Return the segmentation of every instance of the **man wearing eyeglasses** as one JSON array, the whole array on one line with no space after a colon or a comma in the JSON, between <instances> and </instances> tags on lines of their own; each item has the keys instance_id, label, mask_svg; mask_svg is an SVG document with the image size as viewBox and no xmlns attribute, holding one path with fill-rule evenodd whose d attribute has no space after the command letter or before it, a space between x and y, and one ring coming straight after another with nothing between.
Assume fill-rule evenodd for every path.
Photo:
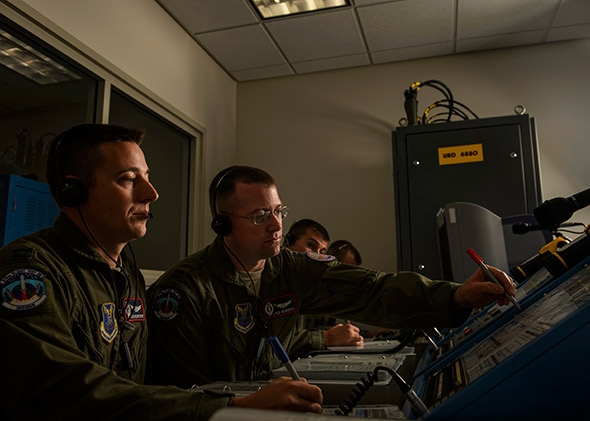
<instances>
[{"instance_id":1,"label":"man wearing eyeglasses","mask_svg":"<svg viewBox=\"0 0 590 421\"><path fill-rule=\"evenodd\" d=\"M298 314L328 314L345 319L351 318L364 323L392 328L415 328L457 326L467 318L472 307L482 307L494 301L504 305L509 304L502 287L487 281L481 268L462 285L443 281L432 281L418 274L409 272L389 274L354 266L339 264L332 256L313 253L295 253L281 246L283 220L289 211L281 200L275 180L263 170L245 166L233 166L222 171L212 180L209 191L213 218L212 227L218 236L213 243L170 268L148 291L151 316L149 320L148 381L158 384L172 384L182 387L219 381L249 381L269 378L272 370L282 365L265 340L272 336L277 336L287 352L291 350ZM492 268L510 295L515 295L515 286L505 273Z\"/></svg>"}]
</instances>

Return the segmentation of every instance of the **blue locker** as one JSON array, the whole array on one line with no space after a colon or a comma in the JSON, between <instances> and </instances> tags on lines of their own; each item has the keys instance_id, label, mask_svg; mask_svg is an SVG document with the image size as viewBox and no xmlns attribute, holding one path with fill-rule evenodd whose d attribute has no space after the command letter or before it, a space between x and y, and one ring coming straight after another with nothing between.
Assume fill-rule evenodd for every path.
<instances>
[{"instance_id":1,"label":"blue locker","mask_svg":"<svg viewBox=\"0 0 590 421\"><path fill-rule=\"evenodd\" d=\"M49 187L46 183L13 174L0 175L0 246L4 246L15 239L52 225L55 218L60 212L49 191Z\"/></svg>"}]
</instances>

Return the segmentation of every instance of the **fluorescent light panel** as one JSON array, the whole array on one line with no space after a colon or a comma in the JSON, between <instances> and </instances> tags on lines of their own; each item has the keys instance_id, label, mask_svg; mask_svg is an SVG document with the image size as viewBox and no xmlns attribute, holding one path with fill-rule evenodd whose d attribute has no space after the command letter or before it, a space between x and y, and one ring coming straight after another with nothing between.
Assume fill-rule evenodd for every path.
<instances>
[{"instance_id":1,"label":"fluorescent light panel","mask_svg":"<svg viewBox=\"0 0 590 421\"><path fill-rule=\"evenodd\" d=\"M42 85L80 79L81 77L33 48L4 31L0 31L0 64Z\"/></svg>"},{"instance_id":2,"label":"fluorescent light panel","mask_svg":"<svg viewBox=\"0 0 590 421\"><path fill-rule=\"evenodd\" d=\"M258 11L264 20L265 19L313 11L344 6L348 5L348 0L250 0Z\"/></svg>"}]
</instances>

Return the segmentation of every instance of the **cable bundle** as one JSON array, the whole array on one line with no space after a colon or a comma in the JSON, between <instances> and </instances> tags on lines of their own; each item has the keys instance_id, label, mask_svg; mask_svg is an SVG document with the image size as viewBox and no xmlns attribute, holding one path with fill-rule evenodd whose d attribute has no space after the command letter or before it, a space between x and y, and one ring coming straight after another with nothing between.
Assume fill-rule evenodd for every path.
<instances>
[{"instance_id":1,"label":"cable bundle","mask_svg":"<svg viewBox=\"0 0 590 421\"><path fill-rule=\"evenodd\" d=\"M465 105L455 100L451 91L443 82L436 80L429 80L422 82L418 81L411 84L409 88L404 92L405 100L404 106L406 111L408 125L414 125L419 124L421 125L442 122L449 122L453 116L466 120L470 119L469 115L476 119L479 118L474 112ZM443 94L444 98L435 102L426 108L420 117L418 114L418 106L417 95L422 86L427 86L435 89L439 91ZM431 112L437 108L442 108L446 110L432 115Z\"/></svg>"}]
</instances>

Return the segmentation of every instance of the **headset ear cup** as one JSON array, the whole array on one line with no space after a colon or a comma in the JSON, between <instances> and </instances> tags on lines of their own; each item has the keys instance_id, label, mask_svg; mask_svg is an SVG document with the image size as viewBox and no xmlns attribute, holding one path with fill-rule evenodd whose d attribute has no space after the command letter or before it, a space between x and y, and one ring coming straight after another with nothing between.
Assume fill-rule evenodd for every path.
<instances>
[{"instance_id":1,"label":"headset ear cup","mask_svg":"<svg viewBox=\"0 0 590 421\"><path fill-rule=\"evenodd\" d=\"M216 234L220 236L225 236L230 234L232 230L232 222L228 215L218 214L212 219L211 223L211 227Z\"/></svg>"},{"instance_id":2,"label":"headset ear cup","mask_svg":"<svg viewBox=\"0 0 590 421\"><path fill-rule=\"evenodd\" d=\"M286 246L291 246L295 243L295 239L293 235L294 234L288 233L285 236Z\"/></svg>"},{"instance_id":3,"label":"headset ear cup","mask_svg":"<svg viewBox=\"0 0 590 421\"><path fill-rule=\"evenodd\" d=\"M58 201L63 205L67 207L77 207L85 203L88 197L88 191L86 186L81 180L74 178L67 178L58 186L56 194Z\"/></svg>"}]
</instances>

